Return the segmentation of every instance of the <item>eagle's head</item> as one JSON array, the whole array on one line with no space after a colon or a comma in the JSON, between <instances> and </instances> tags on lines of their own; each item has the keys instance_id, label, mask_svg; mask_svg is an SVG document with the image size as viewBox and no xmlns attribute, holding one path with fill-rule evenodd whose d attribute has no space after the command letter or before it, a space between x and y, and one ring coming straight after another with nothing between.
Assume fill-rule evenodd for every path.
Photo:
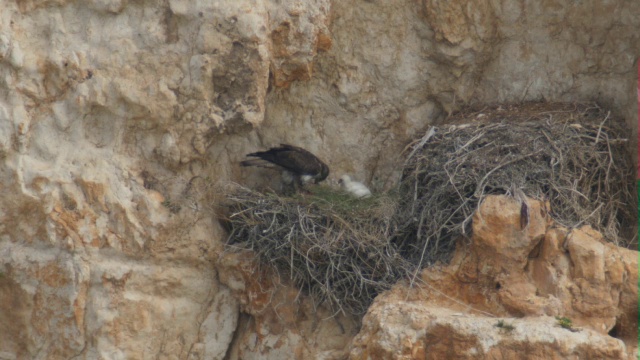
<instances>
[{"instance_id":1,"label":"eagle's head","mask_svg":"<svg viewBox=\"0 0 640 360\"><path fill-rule=\"evenodd\" d=\"M314 183L317 184L322 181L326 179L328 176L330 171L327 165L323 163L320 163L321 167L320 171L314 178Z\"/></svg>"}]
</instances>

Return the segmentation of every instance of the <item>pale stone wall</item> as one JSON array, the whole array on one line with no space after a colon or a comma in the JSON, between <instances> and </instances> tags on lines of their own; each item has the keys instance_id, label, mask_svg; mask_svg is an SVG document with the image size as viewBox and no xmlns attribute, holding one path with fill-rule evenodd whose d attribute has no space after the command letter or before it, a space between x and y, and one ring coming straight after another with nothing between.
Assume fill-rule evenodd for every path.
<instances>
[{"instance_id":1,"label":"pale stone wall","mask_svg":"<svg viewBox=\"0 0 640 360\"><path fill-rule=\"evenodd\" d=\"M355 328L335 321L328 325L324 311L300 310L312 319L303 326L294 321L268 327L254 323L263 313L251 311L226 277L218 279L219 255L225 234L210 212L211 198L184 195L189 179L198 175L203 182L230 179L254 185L264 182L269 173L244 180L253 170L241 170L236 163L249 151L283 142L304 146L326 160L332 169L331 181L345 171L379 191L393 185L405 145L429 125L445 120L446 114L464 104L529 100L599 100L636 128L635 58L640 52L640 8L630 1L528 2L522 6L510 1L296 1L292 0L146 1L107 0L73 1L3 0L0 4L0 255L0 358L153 358L222 358L233 342L231 354L279 357L281 353L342 357ZM280 318L275 312L267 316L276 323ZM239 309L255 317L240 318ZM320 334L334 334L330 342Z\"/></svg>"}]
</instances>

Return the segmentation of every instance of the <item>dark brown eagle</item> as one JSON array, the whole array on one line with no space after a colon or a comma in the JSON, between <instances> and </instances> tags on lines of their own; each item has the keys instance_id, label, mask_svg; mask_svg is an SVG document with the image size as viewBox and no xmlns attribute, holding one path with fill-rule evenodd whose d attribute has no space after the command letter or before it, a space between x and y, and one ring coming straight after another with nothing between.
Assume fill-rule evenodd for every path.
<instances>
[{"instance_id":1,"label":"dark brown eagle","mask_svg":"<svg viewBox=\"0 0 640 360\"><path fill-rule=\"evenodd\" d=\"M280 147L275 147L265 151L250 153L245 156L258 158L242 161L241 166L250 166L273 167L272 164L283 169L283 180L289 184L293 184L295 190L298 186L302 187L307 182L312 181L316 184L326 179L329 174L329 170L328 166L313 154L302 148L281 143Z\"/></svg>"}]
</instances>

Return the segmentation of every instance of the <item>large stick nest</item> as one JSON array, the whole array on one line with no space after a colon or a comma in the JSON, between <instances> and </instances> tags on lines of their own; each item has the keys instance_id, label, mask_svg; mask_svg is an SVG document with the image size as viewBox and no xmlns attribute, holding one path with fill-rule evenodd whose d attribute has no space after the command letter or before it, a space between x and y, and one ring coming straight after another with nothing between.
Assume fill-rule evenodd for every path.
<instances>
[{"instance_id":1,"label":"large stick nest","mask_svg":"<svg viewBox=\"0 0 640 360\"><path fill-rule=\"evenodd\" d=\"M632 247L638 240L631 231L636 221L633 167L627 144L609 113L594 105L568 104L530 104L525 106L485 109L481 111L459 114L451 122L465 124L434 128L412 145L403 173L398 218L399 231L394 241L413 262L417 261L423 265L445 259L453 250L455 237L469 234L472 215L487 194L507 194L518 197L525 195L550 202L553 218L568 228L588 224L600 231L610 240L621 246Z\"/></svg>"},{"instance_id":2,"label":"large stick nest","mask_svg":"<svg viewBox=\"0 0 640 360\"><path fill-rule=\"evenodd\" d=\"M366 199L356 199L338 191L324 187L314 188L314 195L292 198L282 197L275 194L263 194L241 187L236 187L229 195L230 205L228 221L231 226L229 241L233 248L250 249L254 251L262 263L271 264L281 277L288 278L319 303L328 302L335 310L355 314L363 314L378 293L389 288L411 269L411 265L401 257L389 240L395 231L391 218L395 211L394 200L384 195Z\"/></svg>"},{"instance_id":3,"label":"large stick nest","mask_svg":"<svg viewBox=\"0 0 640 360\"><path fill-rule=\"evenodd\" d=\"M384 194L368 199L356 199L326 187L315 187L314 194L292 198L260 193L237 185L227 190L227 221L230 228L229 245L230 249L250 249L256 253L261 263L270 265L318 302L328 302L335 310L355 314L363 314L377 294L420 269L437 261L449 261L457 239L470 233L472 215L487 194L507 194L520 198L526 195L550 202L553 217L566 228L590 223L610 240L622 246L633 246L637 240L634 235L636 221L633 168L626 144L608 113L595 106L579 105L535 104L526 106L486 109L479 112L464 112L452 118L455 124L433 128L409 147L401 183L392 195Z\"/></svg>"}]
</instances>

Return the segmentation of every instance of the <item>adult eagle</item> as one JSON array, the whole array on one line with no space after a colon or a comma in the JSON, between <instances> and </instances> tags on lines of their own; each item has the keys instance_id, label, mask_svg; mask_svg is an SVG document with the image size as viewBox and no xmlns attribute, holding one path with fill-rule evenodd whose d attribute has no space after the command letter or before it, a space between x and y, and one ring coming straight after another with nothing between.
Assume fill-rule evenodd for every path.
<instances>
[{"instance_id":1,"label":"adult eagle","mask_svg":"<svg viewBox=\"0 0 640 360\"><path fill-rule=\"evenodd\" d=\"M242 161L241 166L251 166L272 167L271 164L275 165L283 169L283 179L286 183L293 184L295 191L299 185L301 187L307 182L312 181L316 184L326 179L329 174L329 170L328 166L313 154L302 148L285 144L280 144L280 147L275 147L265 151L250 153L245 156L258 158Z\"/></svg>"}]
</instances>

